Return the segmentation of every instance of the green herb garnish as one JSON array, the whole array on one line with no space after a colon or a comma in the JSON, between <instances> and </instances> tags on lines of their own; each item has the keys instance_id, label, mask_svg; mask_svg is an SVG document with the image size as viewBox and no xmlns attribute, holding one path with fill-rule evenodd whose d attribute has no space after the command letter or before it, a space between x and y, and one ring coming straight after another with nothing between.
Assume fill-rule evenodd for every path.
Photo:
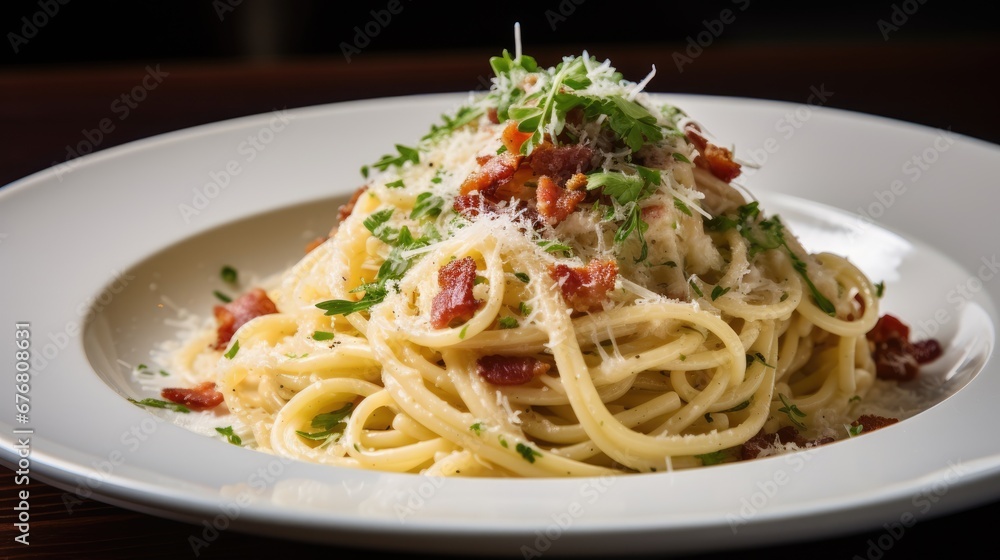
<instances>
[{"instance_id":1,"label":"green herb garnish","mask_svg":"<svg viewBox=\"0 0 1000 560\"><path fill-rule=\"evenodd\" d=\"M536 457L541 457L542 453L522 443L518 443L515 448L516 451L521 454L524 459L530 463L534 463Z\"/></svg>"},{"instance_id":2,"label":"green herb garnish","mask_svg":"<svg viewBox=\"0 0 1000 560\"><path fill-rule=\"evenodd\" d=\"M215 430L226 438L232 445L242 446L242 440L239 435L235 434L235 433L231 425L224 427L216 427Z\"/></svg>"},{"instance_id":3,"label":"green herb garnish","mask_svg":"<svg viewBox=\"0 0 1000 560\"><path fill-rule=\"evenodd\" d=\"M511 316L507 316L499 319L498 324L500 329L508 329L517 328L519 325L517 319Z\"/></svg>"},{"instance_id":4,"label":"green herb garnish","mask_svg":"<svg viewBox=\"0 0 1000 560\"><path fill-rule=\"evenodd\" d=\"M189 413L190 409L184 405L157 399L151 398L145 398L139 401L128 397L128 401L138 406L173 410L173 411L181 413Z\"/></svg>"},{"instance_id":5,"label":"green herb garnish","mask_svg":"<svg viewBox=\"0 0 1000 560\"><path fill-rule=\"evenodd\" d=\"M778 411L786 414L793 425L803 430L807 427L798 419L806 417L806 413L802 412L795 404L790 403L784 394L779 393L779 398L784 406L778 409Z\"/></svg>"},{"instance_id":6,"label":"green herb garnish","mask_svg":"<svg viewBox=\"0 0 1000 560\"><path fill-rule=\"evenodd\" d=\"M228 284L236 284L238 280L238 275L236 269L231 266L226 265L221 268L220 275L221 279Z\"/></svg>"},{"instance_id":7,"label":"green herb garnish","mask_svg":"<svg viewBox=\"0 0 1000 560\"><path fill-rule=\"evenodd\" d=\"M319 414L313 418L310 425L312 428L319 429L319 431L309 433L302 431L296 431L297 434L309 440L321 440L325 441L329 438L335 438L334 441L342 435L346 424L343 420L348 417L353 407L353 403L348 403L339 409L329 412Z\"/></svg>"},{"instance_id":8,"label":"green herb garnish","mask_svg":"<svg viewBox=\"0 0 1000 560\"><path fill-rule=\"evenodd\" d=\"M240 347L239 340L236 340L228 351L224 354L225 358L232 360L238 352Z\"/></svg>"},{"instance_id":9,"label":"green herb garnish","mask_svg":"<svg viewBox=\"0 0 1000 560\"><path fill-rule=\"evenodd\" d=\"M230 303L232 300L232 298L222 292L215 290L213 293L217 299L218 299L224 303Z\"/></svg>"}]
</instances>

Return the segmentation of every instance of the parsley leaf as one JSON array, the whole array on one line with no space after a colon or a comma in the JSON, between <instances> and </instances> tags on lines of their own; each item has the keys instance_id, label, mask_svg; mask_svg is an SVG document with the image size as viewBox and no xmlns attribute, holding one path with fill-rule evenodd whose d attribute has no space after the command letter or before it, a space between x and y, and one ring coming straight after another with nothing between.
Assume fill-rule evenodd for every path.
<instances>
[{"instance_id":1,"label":"parsley leaf","mask_svg":"<svg viewBox=\"0 0 1000 560\"><path fill-rule=\"evenodd\" d=\"M530 463L534 463L536 457L540 457L543 455L538 451L522 443L516 443L515 449L524 459Z\"/></svg>"},{"instance_id":2,"label":"parsley leaf","mask_svg":"<svg viewBox=\"0 0 1000 560\"><path fill-rule=\"evenodd\" d=\"M235 268L227 265L223 266L220 272L220 276L223 281L229 284L236 284L238 279L238 274Z\"/></svg>"},{"instance_id":3,"label":"parsley leaf","mask_svg":"<svg viewBox=\"0 0 1000 560\"><path fill-rule=\"evenodd\" d=\"M238 339L233 344L231 348L224 354L225 358L232 360L238 352L240 347Z\"/></svg>"},{"instance_id":4,"label":"parsley leaf","mask_svg":"<svg viewBox=\"0 0 1000 560\"><path fill-rule=\"evenodd\" d=\"M215 430L226 438L228 442L234 445L241 446L242 444L242 440L239 435L235 434L232 426L228 426L224 427L216 427Z\"/></svg>"},{"instance_id":5,"label":"parsley leaf","mask_svg":"<svg viewBox=\"0 0 1000 560\"><path fill-rule=\"evenodd\" d=\"M317 330L313 332L312 338L317 341L321 341L330 340L334 338L334 332L322 331Z\"/></svg>"},{"instance_id":6,"label":"parsley leaf","mask_svg":"<svg viewBox=\"0 0 1000 560\"><path fill-rule=\"evenodd\" d=\"M314 440L326 440L332 437L338 439L342 433L347 424L343 420L348 417L353 407L353 403L348 403L339 409L329 412L319 414L312 419L310 426L313 428L319 429L319 431L309 433L302 431L296 431L297 434L307 439Z\"/></svg>"},{"instance_id":7,"label":"parsley leaf","mask_svg":"<svg viewBox=\"0 0 1000 560\"><path fill-rule=\"evenodd\" d=\"M786 414L793 425L803 430L807 427L797 418L804 418L807 414L798 409L798 408L795 404L791 404L784 394L779 393L779 397L784 407L778 409L778 412L782 412Z\"/></svg>"},{"instance_id":8,"label":"parsley leaf","mask_svg":"<svg viewBox=\"0 0 1000 560\"><path fill-rule=\"evenodd\" d=\"M511 316L507 316L499 319L498 324L500 329L508 329L517 328L519 325L517 319Z\"/></svg>"},{"instance_id":9,"label":"parsley leaf","mask_svg":"<svg viewBox=\"0 0 1000 560\"><path fill-rule=\"evenodd\" d=\"M189 413L190 409L183 405L158 399L150 398L145 398L139 401L128 397L128 401L138 406L156 408L167 409L182 413Z\"/></svg>"}]
</instances>

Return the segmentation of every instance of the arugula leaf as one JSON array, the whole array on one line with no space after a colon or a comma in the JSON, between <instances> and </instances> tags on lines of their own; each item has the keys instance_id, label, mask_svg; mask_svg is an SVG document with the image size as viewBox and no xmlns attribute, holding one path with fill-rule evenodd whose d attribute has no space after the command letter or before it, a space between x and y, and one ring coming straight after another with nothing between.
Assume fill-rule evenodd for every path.
<instances>
[{"instance_id":1,"label":"arugula leaf","mask_svg":"<svg viewBox=\"0 0 1000 560\"><path fill-rule=\"evenodd\" d=\"M381 171L386 171L390 166L402 167L407 161L415 164L419 163L419 150L398 144L395 147L399 155L388 154L384 155L376 162L372 166Z\"/></svg>"}]
</instances>

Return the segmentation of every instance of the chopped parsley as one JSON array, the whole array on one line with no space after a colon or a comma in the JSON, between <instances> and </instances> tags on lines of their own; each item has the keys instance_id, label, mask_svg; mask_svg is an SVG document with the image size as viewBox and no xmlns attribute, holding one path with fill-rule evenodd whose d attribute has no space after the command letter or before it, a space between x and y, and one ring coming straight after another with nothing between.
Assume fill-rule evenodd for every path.
<instances>
[{"instance_id":1,"label":"chopped parsley","mask_svg":"<svg viewBox=\"0 0 1000 560\"><path fill-rule=\"evenodd\" d=\"M530 463L534 463L536 458L542 456L541 452L538 451L533 448L526 445L522 443L517 443L515 449L524 459Z\"/></svg>"},{"instance_id":2,"label":"chopped parsley","mask_svg":"<svg viewBox=\"0 0 1000 560\"><path fill-rule=\"evenodd\" d=\"M232 360L238 352L240 347L238 339L233 344L231 348L224 354L225 358Z\"/></svg>"},{"instance_id":3,"label":"chopped parsley","mask_svg":"<svg viewBox=\"0 0 1000 560\"><path fill-rule=\"evenodd\" d=\"M697 285L693 279L689 280L689 284L693 292L699 297L704 297L704 295L702 291L698 285Z\"/></svg>"},{"instance_id":4,"label":"chopped parsley","mask_svg":"<svg viewBox=\"0 0 1000 560\"><path fill-rule=\"evenodd\" d=\"M690 209L685 202L674 196L674 204L677 209L688 216L692 216L693 215Z\"/></svg>"},{"instance_id":5,"label":"chopped parsley","mask_svg":"<svg viewBox=\"0 0 1000 560\"><path fill-rule=\"evenodd\" d=\"M673 154L672 152L672 157L676 160L681 162L690 164L691 162L687 157L682 154L678 152L674 152Z\"/></svg>"},{"instance_id":6,"label":"chopped parsley","mask_svg":"<svg viewBox=\"0 0 1000 560\"><path fill-rule=\"evenodd\" d=\"M232 426L228 426L224 427L216 427L215 430L226 438L228 442L234 445L241 446L242 444L242 440L239 435L235 434Z\"/></svg>"},{"instance_id":7,"label":"chopped parsley","mask_svg":"<svg viewBox=\"0 0 1000 560\"><path fill-rule=\"evenodd\" d=\"M426 218L431 219L435 218L441 214L444 204L444 198L425 191L417 196L415 205L410 214L410 218L416 220Z\"/></svg>"},{"instance_id":8,"label":"chopped parsley","mask_svg":"<svg viewBox=\"0 0 1000 560\"><path fill-rule=\"evenodd\" d=\"M526 284L530 282L530 278L529 275L523 272L518 272L514 273L515 278Z\"/></svg>"},{"instance_id":9,"label":"chopped parsley","mask_svg":"<svg viewBox=\"0 0 1000 560\"><path fill-rule=\"evenodd\" d=\"M519 311L523 316L529 316L532 312L532 307L525 302L520 302L518 307Z\"/></svg>"},{"instance_id":10,"label":"chopped parsley","mask_svg":"<svg viewBox=\"0 0 1000 560\"><path fill-rule=\"evenodd\" d=\"M561 243L557 241L547 240L541 240L537 242L538 246L542 248L547 252L551 253L558 252L571 252L572 248L568 245Z\"/></svg>"},{"instance_id":11,"label":"chopped parsley","mask_svg":"<svg viewBox=\"0 0 1000 560\"><path fill-rule=\"evenodd\" d=\"M460 332L459 333L459 339L464 340L466 336L468 328L468 325L464 325Z\"/></svg>"},{"instance_id":12,"label":"chopped parsley","mask_svg":"<svg viewBox=\"0 0 1000 560\"><path fill-rule=\"evenodd\" d=\"M335 441L340 438L346 425L344 421L350 414L353 407L353 403L348 403L339 409L324 413L319 414L312 419L310 426L320 431L310 432L296 431L297 434L306 439L317 441L325 441L331 438Z\"/></svg>"},{"instance_id":13,"label":"chopped parsley","mask_svg":"<svg viewBox=\"0 0 1000 560\"><path fill-rule=\"evenodd\" d=\"M848 401L848 403L860 402L863 399L858 395L853 395Z\"/></svg>"},{"instance_id":14,"label":"chopped parsley","mask_svg":"<svg viewBox=\"0 0 1000 560\"><path fill-rule=\"evenodd\" d=\"M793 267L806 284L812 296L814 303L824 312L832 317L836 317L836 310L832 303L818 290L809 277L807 271L807 263L798 256L788 245L784 235L784 226L779 217L775 216L771 219L759 219L760 213L757 200L738 208L736 219L726 216L719 216L709 221L706 225L709 229L717 231L726 231L730 229L737 229L742 236L749 242L749 257L753 258L759 252L780 248L784 248L792 262Z\"/></svg>"},{"instance_id":15,"label":"chopped parsley","mask_svg":"<svg viewBox=\"0 0 1000 560\"><path fill-rule=\"evenodd\" d=\"M798 418L804 418L807 414L798 409L797 405L790 403L784 394L779 393L779 398L784 406L778 409L778 411L786 414L791 422L793 424L798 428L803 430L807 427Z\"/></svg>"},{"instance_id":16,"label":"chopped parsley","mask_svg":"<svg viewBox=\"0 0 1000 560\"><path fill-rule=\"evenodd\" d=\"M385 185L388 188L402 188L406 187L402 179L401 179L394 181L390 182Z\"/></svg>"},{"instance_id":17,"label":"chopped parsley","mask_svg":"<svg viewBox=\"0 0 1000 560\"><path fill-rule=\"evenodd\" d=\"M502 329L510 329L517 328L519 325L517 319L511 316L507 316L499 319L498 323L501 330Z\"/></svg>"},{"instance_id":18,"label":"chopped parsley","mask_svg":"<svg viewBox=\"0 0 1000 560\"><path fill-rule=\"evenodd\" d=\"M732 412L736 412L742 410L746 408L751 404L751 400L749 399L731 408L724 411L723 412L727 413Z\"/></svg>"},{"instance_id":19,"label":"chopped parsley","mask_svg":"<svg viewBox=\"0 0 1000 560\"><path fill-rule=\"evenodd\" d=\"M711 299L714 301L723 295L730 291L730 287L723 288L722 286L716 285L713 289L711 293Z\"/></svg>"},{"instance_id":20,"label":"chopped parsley","mask_svg":"<svg viewBox=\"0 0 1000 560\"><path fill-rule=\"evenodd\" d=\"M224 303L230 303L233 299L221 291L215 290L213 293L215 297Z\"/></svg>"},{"instance_id":21,"label":"chopped parsley","mask_svg":"<svg viewBox=\"0 0 1000 560\"><path fill-rule=\"evenodd\" d=\"M882 298L884 294L885 286L885 285L884 281L881 281L875 285L876 291L876 295L878 298Z\"/></svg>"},{"instance_id":22,"label":"chopped parsley","mask_svg":"<svg viewBox=\"0 0 1000 560\"><path fill-rule=\"evenodd\" d=\"M849 437L854 437L859 435L862 433L864 426L860 424L849 426L845 426L847 429Z\"/></svg>"},{"instance_id":23,"label":"chopped parsley","mask_svg":"<svg viewBox=\"0 0 1000 560\"><path fill-rule=\"evenodd\" d=\"M227 265L222 267L220 274L221 279L228 284L236 284L238 280L238 274L235 268Z\"/></svg>"},{"instance_id":24,"label":"chopped parsley","mask_svg":"<svg viewBox=\"0 0 1000 560\"><path fill-rule=\"evenodd\" d=\"M166 409L181 413L189 413L190 409L184 405L158 399L150 398L145 398L139 401L128 397L128 401L138 406L156 408Z\"/></svg>"},{"instance_id":25,"label":"chopped parsley","mask_svg":"<svg viewBox=\"0 0 1000 560\"><path fill-rule=\"evenodd\" d=\"M389 255L380 267L374 281L357 286L351 293L365 292L359 300L329 300L316 304L316 307L324 310L326 316L343 315L364 311L384 300L388 292L387 282L401 279L412 264L412 259L404 256L404 252L428 245L437 238L437 232L432 228L427 228L423 237L415 238L406 225L397 229L389 225L394 209L388 208L370 214L362 223L374 237L393 248ZM418 206L421 199L418 195Z\"/></svg>"},{"instance_id":26,"label":"chopped parsley","mask_svg":"<svg viewBox=\"0 0 1000 560\"><path fill-rule=\"evenodd\" d=\"M481 435L484 429L481 422L477 422L469 426L469 429L478 436Z\"/></svg>"},{"instance_id":27,"label":"chopped parsley","mask_svg":"<svg viewBox=\"0 0 1000 560\"><path fill-rule=\"evenodd\" d=\"M719 450L711 453L696 455L694 456L702 461L703 466L707 466L724 463L728 457L728 453L724 450Z\"/></svg>"},{"instance_id":28,"label":"chopped parsley","mask_svg":"<svg viewBox=\"0 0 1000 560\"><path fill-rule=\"evenodd\" d=\"M334 332L322 331L317 330L313 332L312 338L317 341L321 341L330 340L334 338Z\"/></svg>"},{"instance_id":29,"label":"chopped parsley","mask_svg":"<svg viewBox=\"0 0 1000 560\"><path fill-rule=\"evenodd\" d=\"M767 363L763 354L759 352L754 353L756 354L746 354L746 366L749 367L754 361L758 361L766 367L774 369L775 366Z\"/></svg>"}]
</instances>

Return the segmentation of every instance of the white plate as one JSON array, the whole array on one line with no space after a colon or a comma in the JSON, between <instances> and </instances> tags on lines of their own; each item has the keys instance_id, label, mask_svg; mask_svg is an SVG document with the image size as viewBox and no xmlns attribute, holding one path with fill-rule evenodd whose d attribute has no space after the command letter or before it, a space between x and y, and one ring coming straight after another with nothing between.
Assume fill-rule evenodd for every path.
<instances>
[{"instance_id":1,"label":"white plate","mask_svg":"<svg viewBox=\"0 0 1000 560\"><path fill-rule=\"evenodd\" d=\"M221 263L266 275L295 261L310 236L324 232L335 220L336 201L357 187L359 165L375 160L396 142L410 143L464 96L439 95L355 102L245 118L173 133L100 152L0 189L0 323L8 339L3 356L5 371L14 372L13 334L16 322L30 322L33 357L28 424L15 422L12 373L0 387L0 458L10 467L18 462L12 430L30 428L30 475L117 505L198 524L307 540L414 551L600 553L704 551L829 536L939 515L1000 498L1000 440L992 431L996 395L1000 395L1000 367L991 360L997 300L995 226L998 195L989 183L1000 168L999 147L960 136L859 114L772 102L692 96L669 96L719 138L732 140L742 158L767 159L765 167L744 179L769 213L779 212L809 249L845 252L876 280L888 282L884 308L945 342L949 352L927 372L933 408L887 429L805 453L683 472L583 480L440 480L288 462L188 432L128 403L123 396L142 396L118 358L132 364L148 360L152 343L175 335L161 320L172 311L156 307L162 296L208 314ZM858 218L858 208L890 227L896 234Z\"/></svg>"}]
</instances>

